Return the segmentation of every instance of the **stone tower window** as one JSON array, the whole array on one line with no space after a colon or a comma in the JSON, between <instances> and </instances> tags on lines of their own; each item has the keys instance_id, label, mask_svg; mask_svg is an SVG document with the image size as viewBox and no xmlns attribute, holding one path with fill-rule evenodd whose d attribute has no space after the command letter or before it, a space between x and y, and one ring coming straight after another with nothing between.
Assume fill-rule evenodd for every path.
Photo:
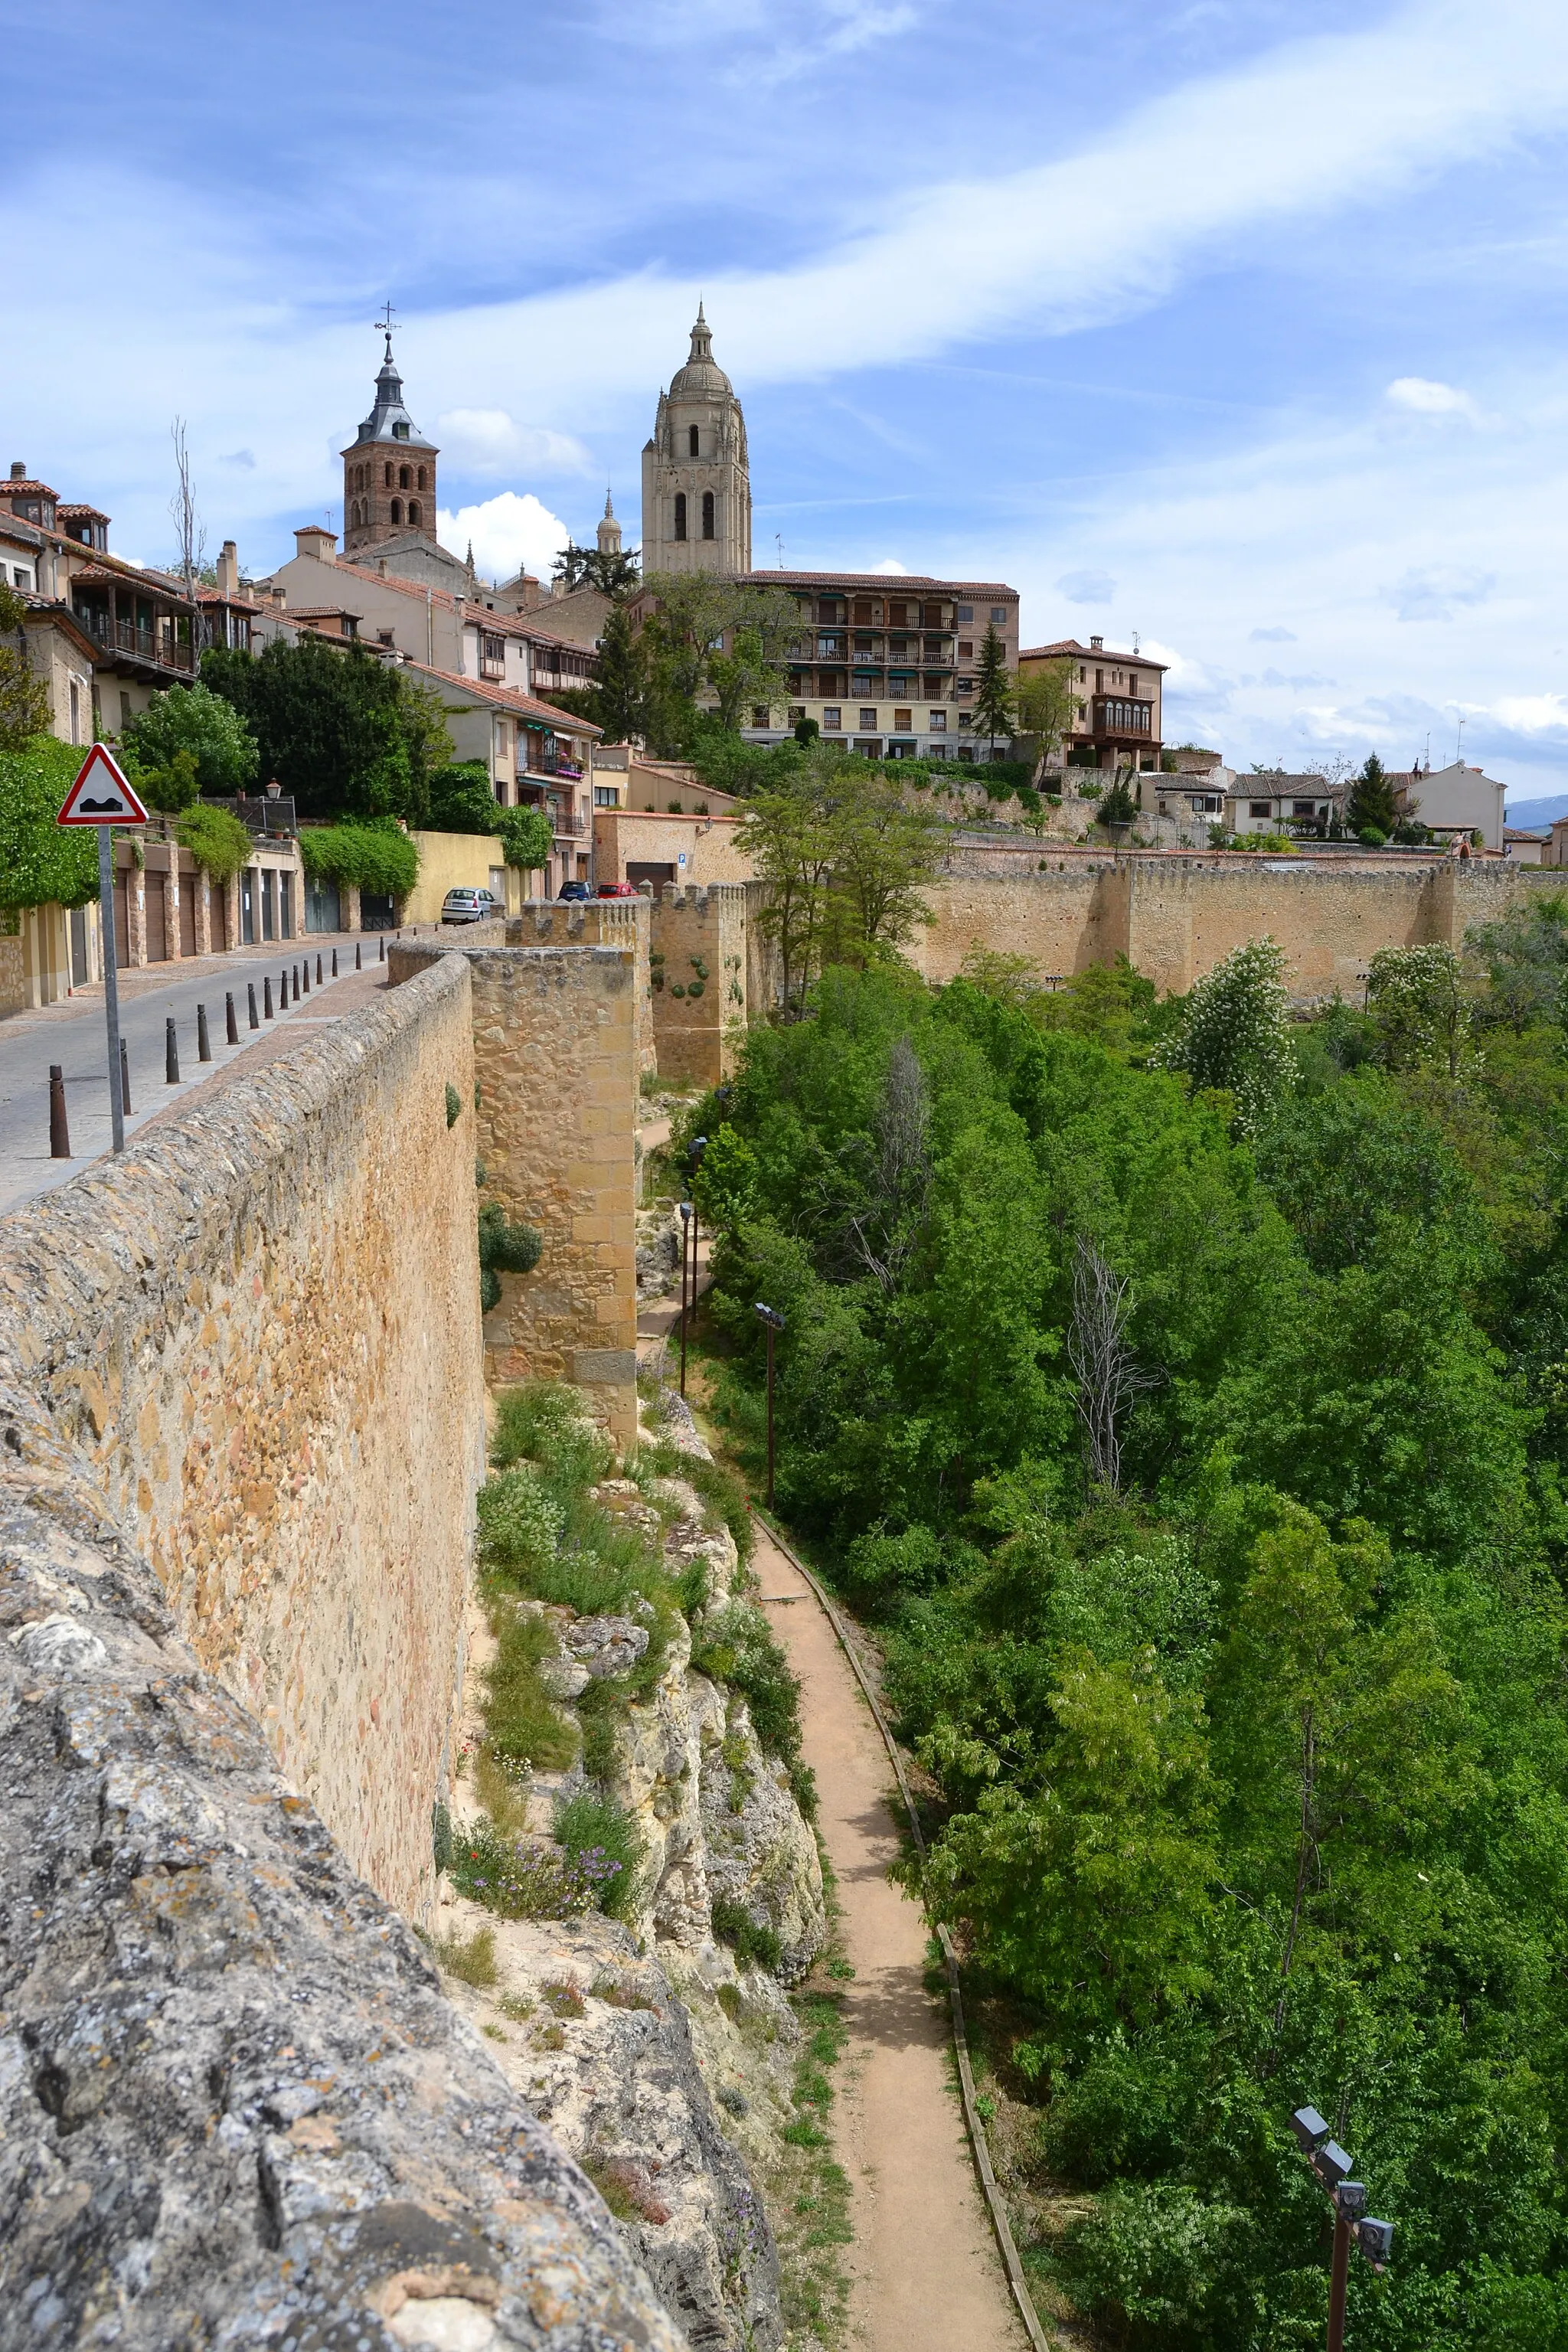
<instances>
[{"instance_id":1,"label":"stone tower window","mask_svg":"<svg viewBox=\"0 0 1568 2352\"><path fill-rule=\"evenodd\" d=\"M384 464L384 485L389 488L393 485L395 477L393 463L389 461Z\"/></svg>"},{"instance_id":2,"label":"stone tower window","mask_svg":"<svg viewBox=\"0 0 1568 2352\"><path fill-rule=\"evenodd\" d=\"M426 480L426 468L422 464L417 470L417 487L422 492L427 487Z\"/></svg>"},{"instance_id":3,"label":"stone tower window","mask_svg":"<svg viewBox=\"0 0 1568 2352\"><path fill-rule=\"evenodd\" d=\"M695 424L689 428L689 453L693 457L700 457L700 428Z\"/></svg>"},{"instance_id":4,"label":"stone tower window","mask_svg":"<svg viewBox=\"0 0 1568 2352\"><path fill-rule=\"evenodd\" d=\"M407 510L407 519L410 525L418 525L421 521L422 509L419 500L410 499Z\"/></svg>"},{"instance_id":5,"label":"stone tower window","mask_svg":"<svg viewBox=\"0 0 1568 2352\"><path fill-rule=\"evenodd\" d=\"M393 524L399 524L402 520L402 503L400 499L395 497L391 502L390 518Z\"/></svg>"},{"instance_id":6,"label":"stone tower window","mask_svg":"<svg viewBox=\"0 0 1568 2352\"><path fill-rule=\"evenodd\" d=\"M674 502L674 536L677 541L685 541L688 537L687 509L687 497L685 492L677 492Z\"/></svg>"},{"instance_id":7,"label":"stone tower window","mask_svg":"<svg viewBox=\"0 0 1568 2352\"><path fill-rule=\"evenodd\" d=\"M702 515L701 534L704 540L712 541L715 537L716 502L714 493L710 490L702 493Z\"/></svg>"},{"instance_id":8,"label":"stone tower window","mask_svg":"<svg viewBox=\"0 0 1568 2352\"><path fill-rule=\"evenodd\" d=\"M399 467L398 479L398 488L406 490L411 487L412 477L410 468L405 465Z\"/></svg>"}]
</instances>

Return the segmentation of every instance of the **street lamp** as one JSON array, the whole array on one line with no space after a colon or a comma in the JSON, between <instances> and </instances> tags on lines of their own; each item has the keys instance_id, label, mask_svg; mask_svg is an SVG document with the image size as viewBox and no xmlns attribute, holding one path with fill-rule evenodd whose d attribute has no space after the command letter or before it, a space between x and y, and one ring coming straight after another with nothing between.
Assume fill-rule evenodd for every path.
<instances>
[{"instance_id":1,"label":"street lamp","mask_svg":"<svg viewBox=\"0 0 1568 2352\"><path fill-rule=\"evenodd\" d=\"M1394 2224L1367 2215L1367 2191L1364 2185L1349 2178L1353 2161L1332 2137L1329 2124L1314 2107L1307 2105L1293 2112L1291 2126L1320 2185L1330 2194L1335 2215L1327 2342L1328 2352L1342 2352L1350 2248L1352 2238L1375 2272L1382 2273L1390 2259Z\"/></svg>"},{"instance_id":2,"label":"street lamp","mask_svg":"<svg viewBox=\"0 0 1568 2352\"><path fill-rule=\"evenodd\" d=\"M679 1203L679 1214L681 1221L681 1297L680 1318L680 1393L684 1399L686 1392L687 1328L688 1309L688 1245L690 1235L694 1206L689 1202L684 1201Z\"/></svg>"},{"instance_id":3,"label":"street lamp","mask_svg":"<svg viewBox=\"0 0 1568 2352\"><path fill-rule=\"evenodd\" d=\"M770 1511L773 1505L774 1474L774 1335L784 1328L784 1318L767 1305L757 1301L754 1310L766 1328L767 1467L766 1502Z\"/></svg>"}]
</instances>

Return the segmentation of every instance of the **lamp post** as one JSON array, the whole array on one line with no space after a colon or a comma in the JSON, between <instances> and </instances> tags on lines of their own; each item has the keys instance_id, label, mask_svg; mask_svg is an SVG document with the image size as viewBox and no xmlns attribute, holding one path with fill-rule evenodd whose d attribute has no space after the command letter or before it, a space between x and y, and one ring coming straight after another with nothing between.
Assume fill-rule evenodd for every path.
<instances>
[{"instance_id":1,"label":"lamp post","mask_svg":"<svg viewBox=\"0 0 1568 2352\"><path fill-rule=\"evenodd\" d=\"M688 1287L688 1248L690 1236L693 1210L691 1202L683 1201L679 1204L681 1222L681 1298L680 1319L680 1369L679 1386L682 1398L686 1392Z\"/></svg>"},{"instance_id":2,"label":"lamp post","mask_svg":"<svg viewBox=\"0 0 1568 2352\"><path fill-rule=\"evenodd\" d=\"M773 1505L774 1479L774 1335L784 1328L784 1318L764 1303L756 1302L754 1311L766 1328L767 1506L771 1511Z\"/></svg>"},{"instance_id":3,"label":"lamp post","mask_svg":"<svg viewBox=\"0 0 1568 2352\"><path fill-rule=\"evenodd\" d=\"M1310 2105L1294 2111L1291 2126L1316 2179L1331 2198L1335 2214L1327 2339L1328 2352L1343 2352L1349 2258L1352 2240L1376 2273L1382 2273L1390 2259L1394 2224L1368 2215L1365 2186L1349 2178L1353 2160L1333 2138L1326 2119Z\"/></svg>"}]
</instances>

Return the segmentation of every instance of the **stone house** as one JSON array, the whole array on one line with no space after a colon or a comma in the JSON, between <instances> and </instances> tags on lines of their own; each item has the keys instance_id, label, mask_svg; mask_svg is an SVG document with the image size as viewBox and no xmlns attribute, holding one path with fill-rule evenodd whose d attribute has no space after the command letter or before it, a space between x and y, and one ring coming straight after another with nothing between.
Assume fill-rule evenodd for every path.
<instances>
[{"instance_id":1,"label":"stone house","mask_svg":"<svg viewBox=\"0 0 1568 2352\"><path fill-rule=\"evenodd\" d=\"M1158 772L1161 766L1163 681L1166 667L1136 650L1127 653L1106 648L1102 636L1091 635L1087 646L1070 638L1019 651L1017 666L1021 677L1066 663L1078 690L1073 721L1062 739L1062 752L1071 763L1111 769L1131 767L1140 772Z\"/></svg>"}]
</instances>

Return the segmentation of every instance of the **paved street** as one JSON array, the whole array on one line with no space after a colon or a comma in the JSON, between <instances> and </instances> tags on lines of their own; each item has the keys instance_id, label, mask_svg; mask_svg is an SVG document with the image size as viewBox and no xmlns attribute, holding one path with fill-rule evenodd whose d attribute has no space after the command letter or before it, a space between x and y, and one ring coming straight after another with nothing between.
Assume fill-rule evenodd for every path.
<instances>
[{"instance_id":1,"label":"paved street","mask_svg":"<svg viewBox=\"0 0 1568 2352\"><path fill-rule=\"evenodd\" d=\"M359 937L365 970L354 973L355 935L320 935L201 960L121 972L121 1027L128 1050L132 1111L126 1120L127 1139L226 1070L268 1059L363 1004L385 978L375 935ZM67 1180L109 1151L111 1137L102 984L80 990L57 1005L0 1022L0 1214ZM48 1071L55 1063L64 1071L71 1160L54 1160L49 1156ZM311 993L281 1013L280 974L309 953ZM275 1018L255 1034L248 1027L247 984L254 982L260 1013L264 978L271 976ZM181 1082L170 1087L165 1078L166 1021L175 1020ZM197 1004L206 1005L213 1060L204 1066L197 1059ZM234 993L241 1044L234 1048L226 1044L226 992ZM321 954L324 985L315 990L315 958ZM335 984L330 977L334 947L342 970Z\"/></svg>"}]
</instances>

